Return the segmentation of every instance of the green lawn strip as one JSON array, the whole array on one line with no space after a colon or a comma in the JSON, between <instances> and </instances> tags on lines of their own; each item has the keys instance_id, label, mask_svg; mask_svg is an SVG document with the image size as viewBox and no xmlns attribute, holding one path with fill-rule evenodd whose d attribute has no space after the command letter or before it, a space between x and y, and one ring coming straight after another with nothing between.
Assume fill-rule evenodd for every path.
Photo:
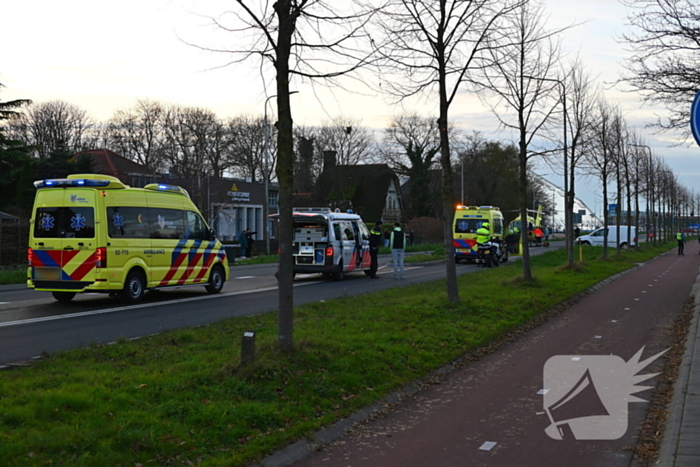
<instances>
[{"instance_id":1,"label":"green lawn strip","mask_svg":"<svg viewBox=\"0 0 700 467\"><path fill-rule=\"evenodd\" d=\"M0 373L0 465L149 465L176 465L231 466L248 464L376 401L405 384L485 344L605 278L656 255L663 248L647 248L603 261L595 259L602 253L600 248L585 248L586 265L575 270L561 269L566 254L560 249L532 259L536 284L522 284L520 263L459 276L461 303L452 305L445 299L444 280L296 307L295 311L295 353L281 356L276 350L276 314L230 319L206 326L169 332L135 341L124 341L51 355L29 368ZM238 367L241 334L248 329L256 332L258 352L255 364L245 367Z\"/></svg>"},{"instance_id":2,"label":"green lawn strip","mask_svg":"<svg viewBox=\"0 0 700 467\"><path fill-rule=\"evenodd\" d=\"M0 269L0 285L19 284L26 283L27 271L26 265L25 267L21 267Z\"/></svg>"}]
</instances>

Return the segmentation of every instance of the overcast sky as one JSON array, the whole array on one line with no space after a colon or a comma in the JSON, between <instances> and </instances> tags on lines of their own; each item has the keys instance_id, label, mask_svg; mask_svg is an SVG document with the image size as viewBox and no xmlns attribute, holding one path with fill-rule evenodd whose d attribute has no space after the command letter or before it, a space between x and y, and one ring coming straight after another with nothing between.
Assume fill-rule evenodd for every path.
<instances>
[{"instance_id":1,"label":"overcast sky","mask_svg":"<svg viewBox=\"0 0 700 467\"><path fill-rule=\"evenodd\" d=\"M201 14L213 14L235 7L235 2L219 0L123 0L119 2L25 0L4 3L3 8L3 25L0 29L0 41L3 45L0 80L6 87L0 91L0 101L27 98L37 102L62 100L83 108L95 120L108 120L115 111L130 107L139 99L207 108L224 118L241 114L262 114L266 93L256 64L222 67L227 61L227 56L205 52L186 44L223 45L229 39L215 32ZM550 27L581 23L563 33L563 44L570 56L580 54L585 65L601 83L612 83L618 78L626 52L616 40L626 29L626 9L616 0L547 0ZM291 98L293 115L296 125L316 125L340 115L361 119L364 125L376 129L385 128L392 116L407 111L416 111L429 116L436 115L435 99L396 106L371 93L353 94L341 90L331 91L296 82L291 86L300 92ZM697 146L668 147L678 141L674 135L657 134L643 125L656 119L654 109L645 108L638 96L613 89L605 92L609 100L620 104L630 125L636 126L655 150L662 155L686 187L700 191L700 172L695 161L698 154ZM488 138L502 139L510 137L499 130L495 121L473 96L465 94L451 108L451 121L464 131L479 130ZM592 210L596 204L600 212L600 198L596 202L597 182L589 179L579 194ZM563 181L546 168L538 171L560 186Z\"/></svg>"}]
</instances>

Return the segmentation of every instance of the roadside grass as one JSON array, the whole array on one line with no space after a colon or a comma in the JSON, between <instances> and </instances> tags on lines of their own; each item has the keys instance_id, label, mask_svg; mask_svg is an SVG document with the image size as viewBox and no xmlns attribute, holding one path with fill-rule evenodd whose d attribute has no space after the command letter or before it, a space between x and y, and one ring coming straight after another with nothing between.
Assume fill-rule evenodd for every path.
<instances>
[{"instance_id":1,"label":"roadside grass","mask_svg":"<svg viewBox=\"0 0 700 467\"><path fill-rule=\"evenodd\" d=\"M597 261L601 248L585 248L585 266L571 270L564 268L565 252L559 249L531 259L536 283L523 283L520 262L457 277L462 298L457 305L447 302L443 280L295 307L295 351L287 355L276 351L276 313L230 319L202 327L172 331L134 341L121 340L113 345L95 345L82 349L49 355L29 368L0 372L0 465L26 466L45 465L169 465L236 466L252 462L366 406L411 381L507 333L599 281L669 249L661 247L630 250L607 261ZM245 331L255 331L258 351L255 363L239 367L241 335Z\"/></svg>"},{"instance_id":2,"label":"roadside grass","mask_svg":"<svg viewBox=\"0 0 700 467\"><path fill-rule=\"evenodd\" d=\"M276 263L279 261L279 255L275 254L269 255L260 255L249 258L241 259L240 257L236 257L235 262L232 266L247 265L263 264Z\"/></svg>"},{"instance_id":3,"label":"roadside grass","mask_svg":"<svg viewBox=\"0 0 700 467\"><path fill-rule=\"evenodd\" d=\"M0 269L0 285L19 284L26 283L27 279L27 268L25 265L24 267L4 268Z\"/></svg>"}]
</instances>

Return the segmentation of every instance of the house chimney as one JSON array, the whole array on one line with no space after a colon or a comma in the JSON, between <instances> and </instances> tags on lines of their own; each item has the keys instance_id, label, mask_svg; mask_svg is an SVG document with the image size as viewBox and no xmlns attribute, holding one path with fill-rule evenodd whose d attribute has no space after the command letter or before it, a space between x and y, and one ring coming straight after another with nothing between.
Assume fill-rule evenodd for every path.
<instances>
[{"instance_id":1,"label":"house chimney","mask_svg":"<svg viewBox=\"0 0 700 467\"><path fill-rule=\"evenodd\" d=\"M330 168L335 167L336 163L336 151L333 151L329 150L327 151L323 151L323 163L324 161L323 170L325 171Z\"/></svg>"}]
</instances>

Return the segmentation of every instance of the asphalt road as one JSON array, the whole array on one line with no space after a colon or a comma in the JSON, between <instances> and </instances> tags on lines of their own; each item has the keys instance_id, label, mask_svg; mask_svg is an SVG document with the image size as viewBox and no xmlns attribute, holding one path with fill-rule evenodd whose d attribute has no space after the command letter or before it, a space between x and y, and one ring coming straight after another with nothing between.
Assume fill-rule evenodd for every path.
<instances>
[{"instance_id":1,"label":"asphalt road","mask_svg":"<svg viewBox=\"0 0 700 467\"><path fill-rule=\"evenodd\" d=\"M0 365L29 361L45 352L54 352L99 343L108 343L123 338L130 339L174 329L205 324L232 317L253 315L277 309L277 283L274 276L277 264L232 266L230 278L220 295L208 295L201 286L162 290L148 293L142 303L126 306L120 300L111 298L104 294L80 294L71 302L66 304L55 301L50 293L33 291L28 289L10 290L0 288ZM350 295L360 294L391 287L405 287L415 283L445 278L444 262L436 262L418 266L406 265L406 281L390 280L391 268L388 257L380 257L380 280L369 280L363 272L347 274L343 282L327 279L318 274L296 275L294 305ZM475 265L457 264L458 274L477 271ZM549 248L532 248L533 255L563 246L560 242Z\"/></svg>"}]
</instances>

